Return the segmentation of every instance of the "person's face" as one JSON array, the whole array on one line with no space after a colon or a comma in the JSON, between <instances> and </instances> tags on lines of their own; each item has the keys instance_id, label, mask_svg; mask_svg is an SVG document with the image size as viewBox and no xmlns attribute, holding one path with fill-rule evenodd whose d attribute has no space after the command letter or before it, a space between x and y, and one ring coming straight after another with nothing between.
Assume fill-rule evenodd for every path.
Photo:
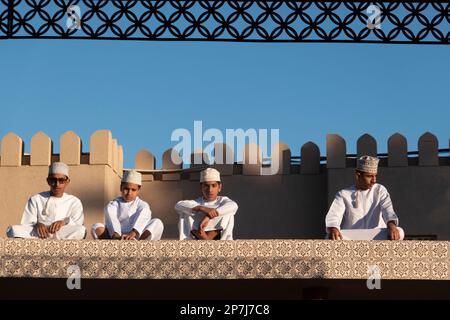
<instances>
[{"instance_id":1,"label":"person's face","mask_svg":"<svg viewBox=\"0 0 450 320\"><path fill-rule=\"evenodd\" d=\"M47 179L47 181L50 187L50 191L52 196L57 197L62 197L66 188L70 181L70 179L66 176L62 174L50 174Z\"/></svg>"},{"instance_id":2,"label":"person's face","mask_svg":"<svg viewBox=\"0 0 450 320\"><path fill-rule=\"evenodd\" d=\"M203 196L206 200L211 201L215 200L220 192L222 188L222 187L221 183L217 182L203 182L205 183L201 183L201 188Z\"/></svg>"},{"instance_id":3,"label":"person's face","mask_svg":"<svg viewBox=\"0 0 450 320\"><path fill-rule=\"evenodd\" d=\"M126 203L127 202L131 202L135 200L138 195L140 190L140 186L136 184L130 183L122 183L121 186L121 192L122 196Z\"/></svg>"},{"instance_id":4,"label":"person's face","mask_svg":"<svg viewBox=\"0 0 450 320\"><path fill-rule=\"evenodd\" d=\"M363 190L367 190L373 187L373 186L376 182L376 178L378 176L375 174L366 173L362 172L356 172L356 185L358 189Z\"/></svg>"}]
</instances>

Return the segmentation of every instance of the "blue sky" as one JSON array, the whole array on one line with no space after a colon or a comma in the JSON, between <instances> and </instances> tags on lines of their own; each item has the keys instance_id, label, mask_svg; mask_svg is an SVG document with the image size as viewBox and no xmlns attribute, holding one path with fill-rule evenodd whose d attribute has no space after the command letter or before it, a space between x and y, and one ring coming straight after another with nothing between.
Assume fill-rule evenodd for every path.
<instances>
[{"instance_id":1,"label":"blue sky","mask_svg":"<svg viewBox=\"0 0 450 320\"><path fill-rule=\"evenodd\" d=\"M83 139L83 151L89 151L89 136L97 129L109 129L124 147L126 167L133 167L135 154L141 149L147 149L156 155L158 168L163 151L176 144L170 140L172 131L178 128L193 130L194 120L202 120L204 128L232 129L239 128L253 128L280 129L281 140L290 145L293 155L299 155L301 146L308 141L314 141L325 155L325 138L327 133L338 133L346 139L349 152L355 152L358 137L367 132L377 138L379 152L386 152L387 138L398 131L407 137L409 150L417 150L417 139L427 130L438 136L440 148L448 148L450 109L449 89L450 77L450 46L342 44L280 44L181 42L162 42L47 40L0 40L0 86L2 113L0 119L0 137L11 131L23 138L28 152L31 136L42 130L54 140L54 151L59 152L59 136L67 130L73 130Z\"/></svg>"}]
</instances>

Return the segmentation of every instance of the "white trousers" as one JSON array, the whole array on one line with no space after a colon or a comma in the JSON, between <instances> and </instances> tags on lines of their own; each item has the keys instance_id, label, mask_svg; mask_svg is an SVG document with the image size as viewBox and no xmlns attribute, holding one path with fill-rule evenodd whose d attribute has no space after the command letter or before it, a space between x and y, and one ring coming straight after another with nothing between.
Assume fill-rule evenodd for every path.
<instances>
[{"instance_id":1,"label":"white trousers","mask_svg":"<svg viewBox=\"0 0 450 320\"><path fill-rule=\"evenodd\" d=\"M210 220L209 224L205 229L206 232L211 231L221 231L221 240L233 240L234 219L234 215L228 215L224 216L220 216ZM179 240L192 240L191 231L200 229L200 225L204 215L200 214L196 214L195 216L183 214L180 214L179 227Z\"/></svg>"},{"instance_id":2,"label":"white trousers","mask_svg":"<svg viewBox=\"0 0 450 320\"><path fill-rule=\"evenodd\" d=\"M145 240L149 240L156 241L161 240L163 232L164 232L164 226L163 222L159 219L152 219L143 232L148 231L150 232L150 236L146 239L142 239ZM99 228L107 228L104 224L100 223L98 223L92 226L92 235L94 239L98 240L98 237L95 231ZM131 230L122 230L122 233L127 233L131 232ZM108 228L108 232L111 231Z\"/></svg>"},{"instance_id":3,"label":"white trousers","mask_svg":"<svg viewBox=\"0 0 450 320\"><path fill-rule=\"evenodd\" d=\"M340 231L343 237L343 240L388 240L389 233L387 228L378 228L374 229L345 229ZM404 239L405 234L403 228L397 227L400 233L400 240Z\"/></svg>"},{"instance_id":4,"label":"white trousers","mask_svg":"<svg viewBox=\"0 0 450 320\"><path fill-rule=\"evenodd\" d=\"M50 235L49 239L60 240L83 240L86 235L86 229L84 226L74 225L65 225L57 232L53 235ZM39 238L37 231L35 227L30 225L13 225L8 227L7 232L8 238L17 238L34 239Z\"/></svg>"}]
</instances>

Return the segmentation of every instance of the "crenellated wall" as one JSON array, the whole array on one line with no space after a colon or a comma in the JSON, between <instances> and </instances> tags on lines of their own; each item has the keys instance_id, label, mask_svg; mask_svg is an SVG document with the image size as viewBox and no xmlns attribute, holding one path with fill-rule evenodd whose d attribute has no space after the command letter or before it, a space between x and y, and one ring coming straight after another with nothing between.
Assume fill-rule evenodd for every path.
<instances>
[{"instance_id":1,"label":"crenellated wall","mask_svg":"<svg viewBox=\"0 0 450 320\"><path fill-rule=\"evenodd\" d=\"M450 240L450 158L447 151L443 156L439 157L438 148L438 139L432 134L428 132L420 137L417 144L418 155L414 157L408 157L407 152L408 146L405 137L397 133L388 138L388 156L381 158L378 177L378 182L386 186L392 198L395 210L399 216L401 224L409 235L435 235L442 240ZM354 179L354 171L356 164L356 158L346 158L346 142L342 137L333 134L327 136L327 147L328 203L330 204L336 192L340 189L352 183ZM365 134L357 140L357 152L358 156L365 154L372 155L377 155L377 142L372 136Z\"/></svg>"},{"instance_id":2,"label":"crenellated wall","mask_svg":"<svg viewBox=\"0 0 450 320\"><path fill-rule=\"evenodd\" d=\"M230 197L240 205L235 226L235 237L241 239L272 239L319 238L323 237L323 214L326 210L326 172L320 168L320 155L318 147L312 143L308 143L301 150L303 162L303 167L291 166L291 152L288 146L283 143L274 147L273 157L279 157L279 168L275 175L261 175L262 162L261 150L254 145L247 145L243 157L243 164L216 164L215 166L222 174L223 187L222 194ZM172 158L179 158L179 154L171 158L171 154L177 152L170 148L163 155L161 172L149 173L144 172L155 170L156 159L150 152L143 150L137 154L135 167L144 173L144 182L142 190L142 197L150 202L154 215L162 219L166 225L165 238L178 238L178 216L173 209L177 201L184 199L193 199L201 195L200 190L198 170L204 165L194 164L190 166L196 172L172 173L164 173L164 170L181 169L183 165L172 162ZM227 163L218 159L217 154L223 155L223 159L234 159L231 148L223 144L215 144L215 159L217 163ZM249 162L249 153L251 149L260 151L254 165ZM192 153L191 159L204 159L201 152Z\"/></svg>"},{"instance_id":3,"label":"crenellated wall","mask_svg":"<svg viewBox=\"0 0 450 320\"><path fill-rule=\"evenodd\" d=\"M235 235L237 239L295 239L324 238L324 218L337 191L354 183L354 174L356 163L356 157L364 154L377 155L377 143L373 137L367 134L359 138L357 144L357 155L347 156L346 141L337 134L328 134L327 139L327 153L322 164L319 147L311 142L304 144L300 151L302 161L295 163L291 157L291 151L286 144L276 145L272 154L272 161L278 157L280 165L276 174L269 176L261 176L261 155L258 146L252 145L246 146L243 157L245 163L232 165L222 164L215 165L222 173L224 185L223 194L237 201L240 207L236 220ZM450 239L450 158L447 153L439 158L437 138L430 133L425 133L419 140L417 147L418 154L408 157L406 140L401 134L395 134L388 139L388 154L380 156L379 183L384 184L390 192L402 225L407 231L407 235L422 236L434 235L441 239ZM145 177L142 193L142 197L150 202L155 215L164 220L166 227L165 237L177 238L177 216L172 209L179 199L190 199L200 195L198 172L178 174L168 174L163 170L182 169L182 164L173 164L171 154L177 151L170 149L163 154L161 170L156 170L156 158L148 151L142 150L136 155L135 168L142 171ZM216 144L215 155L221 154L224 158L234 159L231 148L222 144ZM248 164L249 150L259 150L256 164ZM201 150L191 155L191 159L202 159ZM191 165L191 169L197 169L202 165Z\"/></svg>"},{"instance_id":4,"label":"crenellated wall","mask_svg":"<svg viewBox=\"0 0 450 320\"><path fill-rule=\"evenodd\" d=\"M98 130L90 136L90 153L82 153L82 141L74 132L68 131L60 137L60 154L53 154L53 141L45 134L40 132L31 137L30 154L24 154L24 141L14 133L10 133L3 137L1 144L0 171L0 226L1 234L3 238L8 224L19 224L28 198L32 195L40 192L49 190L46 180L48 172L48 167L52 162L61 161L69 165L71 182L67 188L67 192L80 198L83 204L85 215L85 225L89 226L98 221L103 221L103 208L107 201L117 194L123 169L123 149L112 136L111 132L107 130Z\"/></svg>"},{"instance_id":5,"label":"crenellated wall","mask_svg":"<svg viewBox=\"0 0 450 320\"><path fill-rule=\"evenodd\" d=\"M222 194L228 196L238 202L240 208L236 217L235 239L322 239L324 235L324 219L334 195L338 190L354 183L354 173L357 156L364 154L377 155L377 142L372 136L365 134L357 140L357 155L348 155L345 139L335 134L328 134L326 156L321 158L320 151L316 144L309 142L301 146L300 157L291 157L291 149L284 143L277 145L271 153L272 163L278 158L279 165L274 175L261 175L261 169L268 170L267 166L262 164L261 149L255 145L246 145L242 163L213 165L221 171L224 186ZM48 165L53 161L61 160L71 166L71 184L67 191L81 198L85 208L87 228L97 221L103 221L103 206L119 193L120 177L123 171L123 151L109 131L103 130L94 133L91 137L89 153L81 153L81 140L72 132L65 133L61 138L61 154L53 154L51 139L41 132L32 138L30 155L23 155L23 141L13 133L3 137L0 162L0 230L5 230L7 225L19 222L27 199L30 195L48 189L45 180ZM388 188L401 224L409 235L425 236L434 235L440 240L450 240L450 159L448 151L439 153L437 138L430 133L425 133L411 149L419 150L417 155L408 155L407 141L401 134L395 134L387 140L388 153L380 156L379 182ZM176 239L178 235L178 217L174 210L177 200L197 198L200 194L199 172L206 164L192 164L189 169L182 169L181 157L172 148L164 152L158 171L156 157L148 150L141 150L135 157L135 168L143 173L144 180L141 197L150 203L154 216L163 220L166 227L163 239ZM222 159L235 159L231 148L223 144L216 144L214 152L216 163L223 163ZM249 164L250 150L257 151L256 163ZM191 159L204 159L200 150L191 155Z\"/></svg>"}]
</instances>

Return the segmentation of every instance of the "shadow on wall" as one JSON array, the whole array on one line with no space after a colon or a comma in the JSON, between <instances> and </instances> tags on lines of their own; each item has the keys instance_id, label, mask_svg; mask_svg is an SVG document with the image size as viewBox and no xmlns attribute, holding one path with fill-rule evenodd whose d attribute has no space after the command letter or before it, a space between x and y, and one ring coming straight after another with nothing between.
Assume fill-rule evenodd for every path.
<instances>
[{"instance_id":1,"label":"shadow on wall","mask_svg":"<svg viewBox=\"0 0 450 320\"><path fill-rule=\"evenodd\" d=\"M406 138L399 134L393 134L388 141L388 153L380 156L380 166L377 182L386 186L391 196L395 210L399 217L400 225L404 228L407 235L436 235L439 240L450 240L450 217L449 213L450 203L450 157L448 157L448 149L439 151L437 138L430 133L425 133L418 139L418 152L412 152L412 157L408 157ZM357 141L357 154L350 159L346 153L346 144L344 139L337 135L327 135L327 142L328 205L330 205L337 191L354 183L355 158L364 154L377 156L377 144L374 138L366 134Z\"/></svg>"},{"instance_id":2,"label":"shadow on wall","mask_svg":"<svg viewBox=\"0 0 450 320\"><path fill-rule=\"evenodd\" d=\"M221 171L224 185L223 194L234 200L239 204L234 233L236 239L324 239L324 219L331 201L338 190L353 184L356 157L363 154L377 155L377 144L374 138L367 134L361 136L357 143L357 155L347 155L345 139L330 133L327 137L327 158L321 158L319 148L311 141L301 147L301 157L291 157L291 151L287 145L281 143L273 147L271 168L275 171L273 175L262 175L262 155L259 146L246 145L242 163L223 164L223 159L234 159L231 149L223 144L216 144L214 149L215 155L222 154L222 160L216 157L214 166ZM119 194L119 185L123 170L123 151L109 130L99 130L90 137L90 153L82 153L81 140L76 134L69 131L60 137L61 151L59 155L53 153L53 142L44 133L38 133L32 138L30 155L23 155L23 140L11 132L2 139L0 161L0 194L8 196L0 204L0 230L5 230L7 225L20 221L26 201L33 194L41 192L48 166L53 161L59 160L69 164L73 173L73 183L68 190L83 201L86 213L86 226L103 220L103 206ZM426 133L419 138L417 156L408 157L406 139L398 133L388 139L388 153L380 155L380 182L386 185L391 194L402 225L408 234L437 234L440 239L450 239L450 219L447 211L450 206L450 159L447 154L441 157L436 137L430 133ZM174 149L168 149L163 156L161 170L156 170L156 159L149 151L141 150L136 157L136 168L145 174L141 197L151 205L154 217L159 218L166 224L164 239L178 239L178 216L174 209L176 202L185 199L194 199L200 196L198 172L187 172L182 169L184 164L174 161ZM256 163L249 163L249 150L257 150ZM191 158L203 159L201 150L193 154ZM204 163L191 165L193 169L203 167ZM10 185L21 185L11 193ZM273 167L275 159L279 164L278 168ZM326 160L326 165L320 163Z\"/></svg>"}]
</instances>

